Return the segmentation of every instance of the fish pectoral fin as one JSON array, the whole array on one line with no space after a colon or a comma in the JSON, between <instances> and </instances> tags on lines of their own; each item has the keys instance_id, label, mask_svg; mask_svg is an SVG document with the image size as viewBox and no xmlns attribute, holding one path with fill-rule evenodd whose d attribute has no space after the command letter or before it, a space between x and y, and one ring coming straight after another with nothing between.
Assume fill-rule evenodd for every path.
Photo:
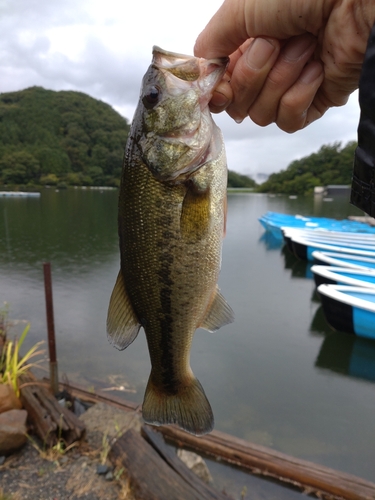
<instances>
[{"instance_id":1,"label":"fish pectoral fin","mask_svg":"<svg viewBox=\"0 0 375 500\"><path fill-rule=\"evenodd\" d=\"M187 190L182 204L182 208L180 220L180 229L182 237L188 242L196 242L202 239L209 231L211 218L210 213L210 188L208 187L201 191L193 182L189 182Z\"/></svg>"},{"instance_id":2,"label":"fish pectoral fin","mask_svg":"<svg viewBox=\"0 0 375 500\"><path fill-rule=\"evenodd\" d=\"M121 270L120 269L110 300L107 318L107 337L110 343L119 350L123 350L133 342L137 335L141 326L135 314L129 298L125 289L124 282Z\"/></svg>"},{"instance_id":3,"label":"fish pectoral fin","mask_svg":"<svg viewBox=\"0 0 375 500\"><path fill-rule=\"evenodd\" d=\"M234 313L232 309L226 301L217 286L213 299L208 307L206 315L203 321L199 326L204 329L213 332L217 330L221 327L234 321Z\"/></svg>"}]
</instances>

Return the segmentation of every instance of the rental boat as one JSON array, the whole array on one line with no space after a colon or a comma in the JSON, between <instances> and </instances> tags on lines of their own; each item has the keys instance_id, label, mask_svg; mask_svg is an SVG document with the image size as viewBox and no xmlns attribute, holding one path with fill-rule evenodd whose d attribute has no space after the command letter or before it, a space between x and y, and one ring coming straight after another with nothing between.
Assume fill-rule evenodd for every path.
<instances>
[{"instance_id":1,"label":"rental boat","mask_svg":"<svg viewBox=\"0 0 375 500\"><path fill-rule=\"evenodd\" d=\"M375 269L375 258L358 255L324 251L313 251L312 254L313 259L316 264L319 265L342 267L348 267L360 269Z\"/></svg>"},{"instance_id":2,"label":"rental boat","mask_svg":"<svg viewBox=\"0 0 375 500\"><path fill-rule=\"evenodd\" d=\"M323 284L318 287L318 292L320 296L325 316L328 322L334 329L345 332L368 338L375 339L375 289L343 285Z\"/></svg>"},{"instance_id":3,"label":"rental boat","mask_svg":"<svg viewBox=\"0 0 375 500\"><path fill-rule=\"evenodd\" d=\"M317 231L294 229L296 228L282 228L285 243L286 243L290 251L294 252L293 245L293 239L300 238L318 243L322 243L330 245L349 246L364 246L364 249L369 246L375 247L375 234L370 234L349 232L345 231L341 232L324 230L315 230Z\"/></svg>"},{"instance_id":4,"label":"rental boat","mask_svg":"<svg viewBox=\"0 0 375 500\"><path fill-rule=\"evenodd\" d=\"M360 255L375 258L375 245L364 245L352 243L353 244L343 243L341 244L336 241L320 242L310 239L298 237L294 237L292 240L292 246L294 254L300 259L312 261L314 260L312 253L317 250Z\"/></svg>"},{"instance_id":5,"label":"rental boat","mask_svg":"<svg viewBox=\"0 0 375 500\"><path fill-rule=\"evenodd\" d=\"M317 287L322 284L339 284L353 286L362 286L368 288L375 288L375 269L358 269L347 267L339 267L316 265L311 266L311 271L313 274L315 283Z\"/></svg>"},{"instance_id":6,"label":"rental boat","mask_svg":"<svg viewBox=\"0 0 375 500\"><path fill-rule=\"evenodd\" d=\"M286 227L314 229L324 229L328 230L341 231L371 233L375 234L375 227L372 227L363 222L349 220L347 219L341 220L319 217L305 217L301 215L295 215L272 212L269 211L258 219L266 231L272 231L277 238L283 239L282 228Z\"/></svg>"}]
</instances>

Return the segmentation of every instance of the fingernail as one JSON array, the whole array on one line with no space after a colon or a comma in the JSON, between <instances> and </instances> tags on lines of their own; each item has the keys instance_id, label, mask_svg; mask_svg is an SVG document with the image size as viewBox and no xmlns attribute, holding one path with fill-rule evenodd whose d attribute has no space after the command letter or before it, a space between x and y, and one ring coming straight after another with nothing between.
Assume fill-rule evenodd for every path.
<instances>
[{"instance_id":1,"label":"fingernail","mask_svg":"<svg viewBox=\"0 0 375 500\"><path fill-rule=\"evenodd\" d=\"M301 81L306 84L310 84L314 82L322 73L322 67L319 62L312 61L314 62L309 63L304 69L302 74L300 80Z\"/></svg>"},{"instance_id":2,"label":"fingernail","mask_svg":"<svg viewBox=\"0 0 375 500\"><path fill-rule=\"evenodd\" d=\"M262 38L255 38L252 43L249 47L246 52L246 60L249 67L256 70L261 69L265 65L272 54L276 48L266 39Z\"/></svg>"}]
</instances>

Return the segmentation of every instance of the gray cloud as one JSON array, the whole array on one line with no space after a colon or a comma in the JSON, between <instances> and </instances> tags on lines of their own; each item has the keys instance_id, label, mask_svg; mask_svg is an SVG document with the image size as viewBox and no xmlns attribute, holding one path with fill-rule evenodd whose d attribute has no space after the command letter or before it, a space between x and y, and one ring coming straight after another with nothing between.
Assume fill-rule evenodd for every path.
<instances>
[{"instance_id":1,"label":"gray cloud","mask_svg":"<svg viewBox=\"0 0 375 500\"><path fill-rule=\"evenodd\" d=\"M184 48L193 46L195 36L204 25L204 20L189 12L181 25L171 24L166 17L170 0L160 0L156 12L154 3L144 0L140 5L124 6L109 0L108 8L96 0L5 0L0 1L0 28L2 35L0 39L0 92L14 91L36 85L55 90L79 90L108 103L130 120L138 100L142 76L150 63L152 45L157 44L168 50L184 51ZM269 173L283 169L294 159L305 156L318 149L323 144L339 141L345 142L355 139L359 113L355 95L344 108L330 109L322 119L296 134L288 135L273 125L263 128L257 126L248 119L238 125L224 113L213 117L223 131L227 149L229 168L252 175L261 172ZM220 5L220 0L211 0L211 6L205 4L205 10L212 13ZM191 0L193 6L201 0ZM139 15L151 11L149 16Z\"/></svg>"}]
</instances>

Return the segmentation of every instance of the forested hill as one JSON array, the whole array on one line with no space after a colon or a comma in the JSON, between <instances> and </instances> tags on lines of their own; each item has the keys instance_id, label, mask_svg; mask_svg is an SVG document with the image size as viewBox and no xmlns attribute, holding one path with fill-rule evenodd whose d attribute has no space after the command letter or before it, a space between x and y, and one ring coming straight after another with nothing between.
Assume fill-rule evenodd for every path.
<instances>
[{"instance_id":1,"label":"forested hill","mask_svg":"<svg viewBox=\"0 0 375 500\"><path fill-rule=\"evenodd\" d=\"M63 91L57 92L37 87L33 87L22 91L0 94L0 184L16 185L97 185L119 186L124 149L130 127L128 121L114 110L111 106L82 93L73 91ZM255 182L247 176L230 171L228 185L234 187L255 187Z\"/></svg>"},{"instance_id":2,"label":"forested hill","mask_svg":"<svg viewBox=\"0 0 375 500\"><path fill-rule=\"evenodd\" d=\"M315 186L325 186L330 184L343 185L350 185L353 171L354 153L357 143L353 141L348 143L343 148L339 142L329 145L322 146L319 151L308 156L292 162L286 169L271 175L266 182L260 185L256 190L260 192L266 192L292 194L307 194L313 192Z\"/></svg>"},{"instance_id":3,"label":"forested hill","mask_svg":"<svg viewBox=\"0 0 375 500\"><path fill-rule=\"evenodd\" d=\"M124 148L129 128L128 121L108 105L83 93L72 91L63 91L57 92L36 87L17 92L0 94L0 184L55 184L59 182L77 185L116 185L120 177Z\"/></svg>"}]
</instances>

